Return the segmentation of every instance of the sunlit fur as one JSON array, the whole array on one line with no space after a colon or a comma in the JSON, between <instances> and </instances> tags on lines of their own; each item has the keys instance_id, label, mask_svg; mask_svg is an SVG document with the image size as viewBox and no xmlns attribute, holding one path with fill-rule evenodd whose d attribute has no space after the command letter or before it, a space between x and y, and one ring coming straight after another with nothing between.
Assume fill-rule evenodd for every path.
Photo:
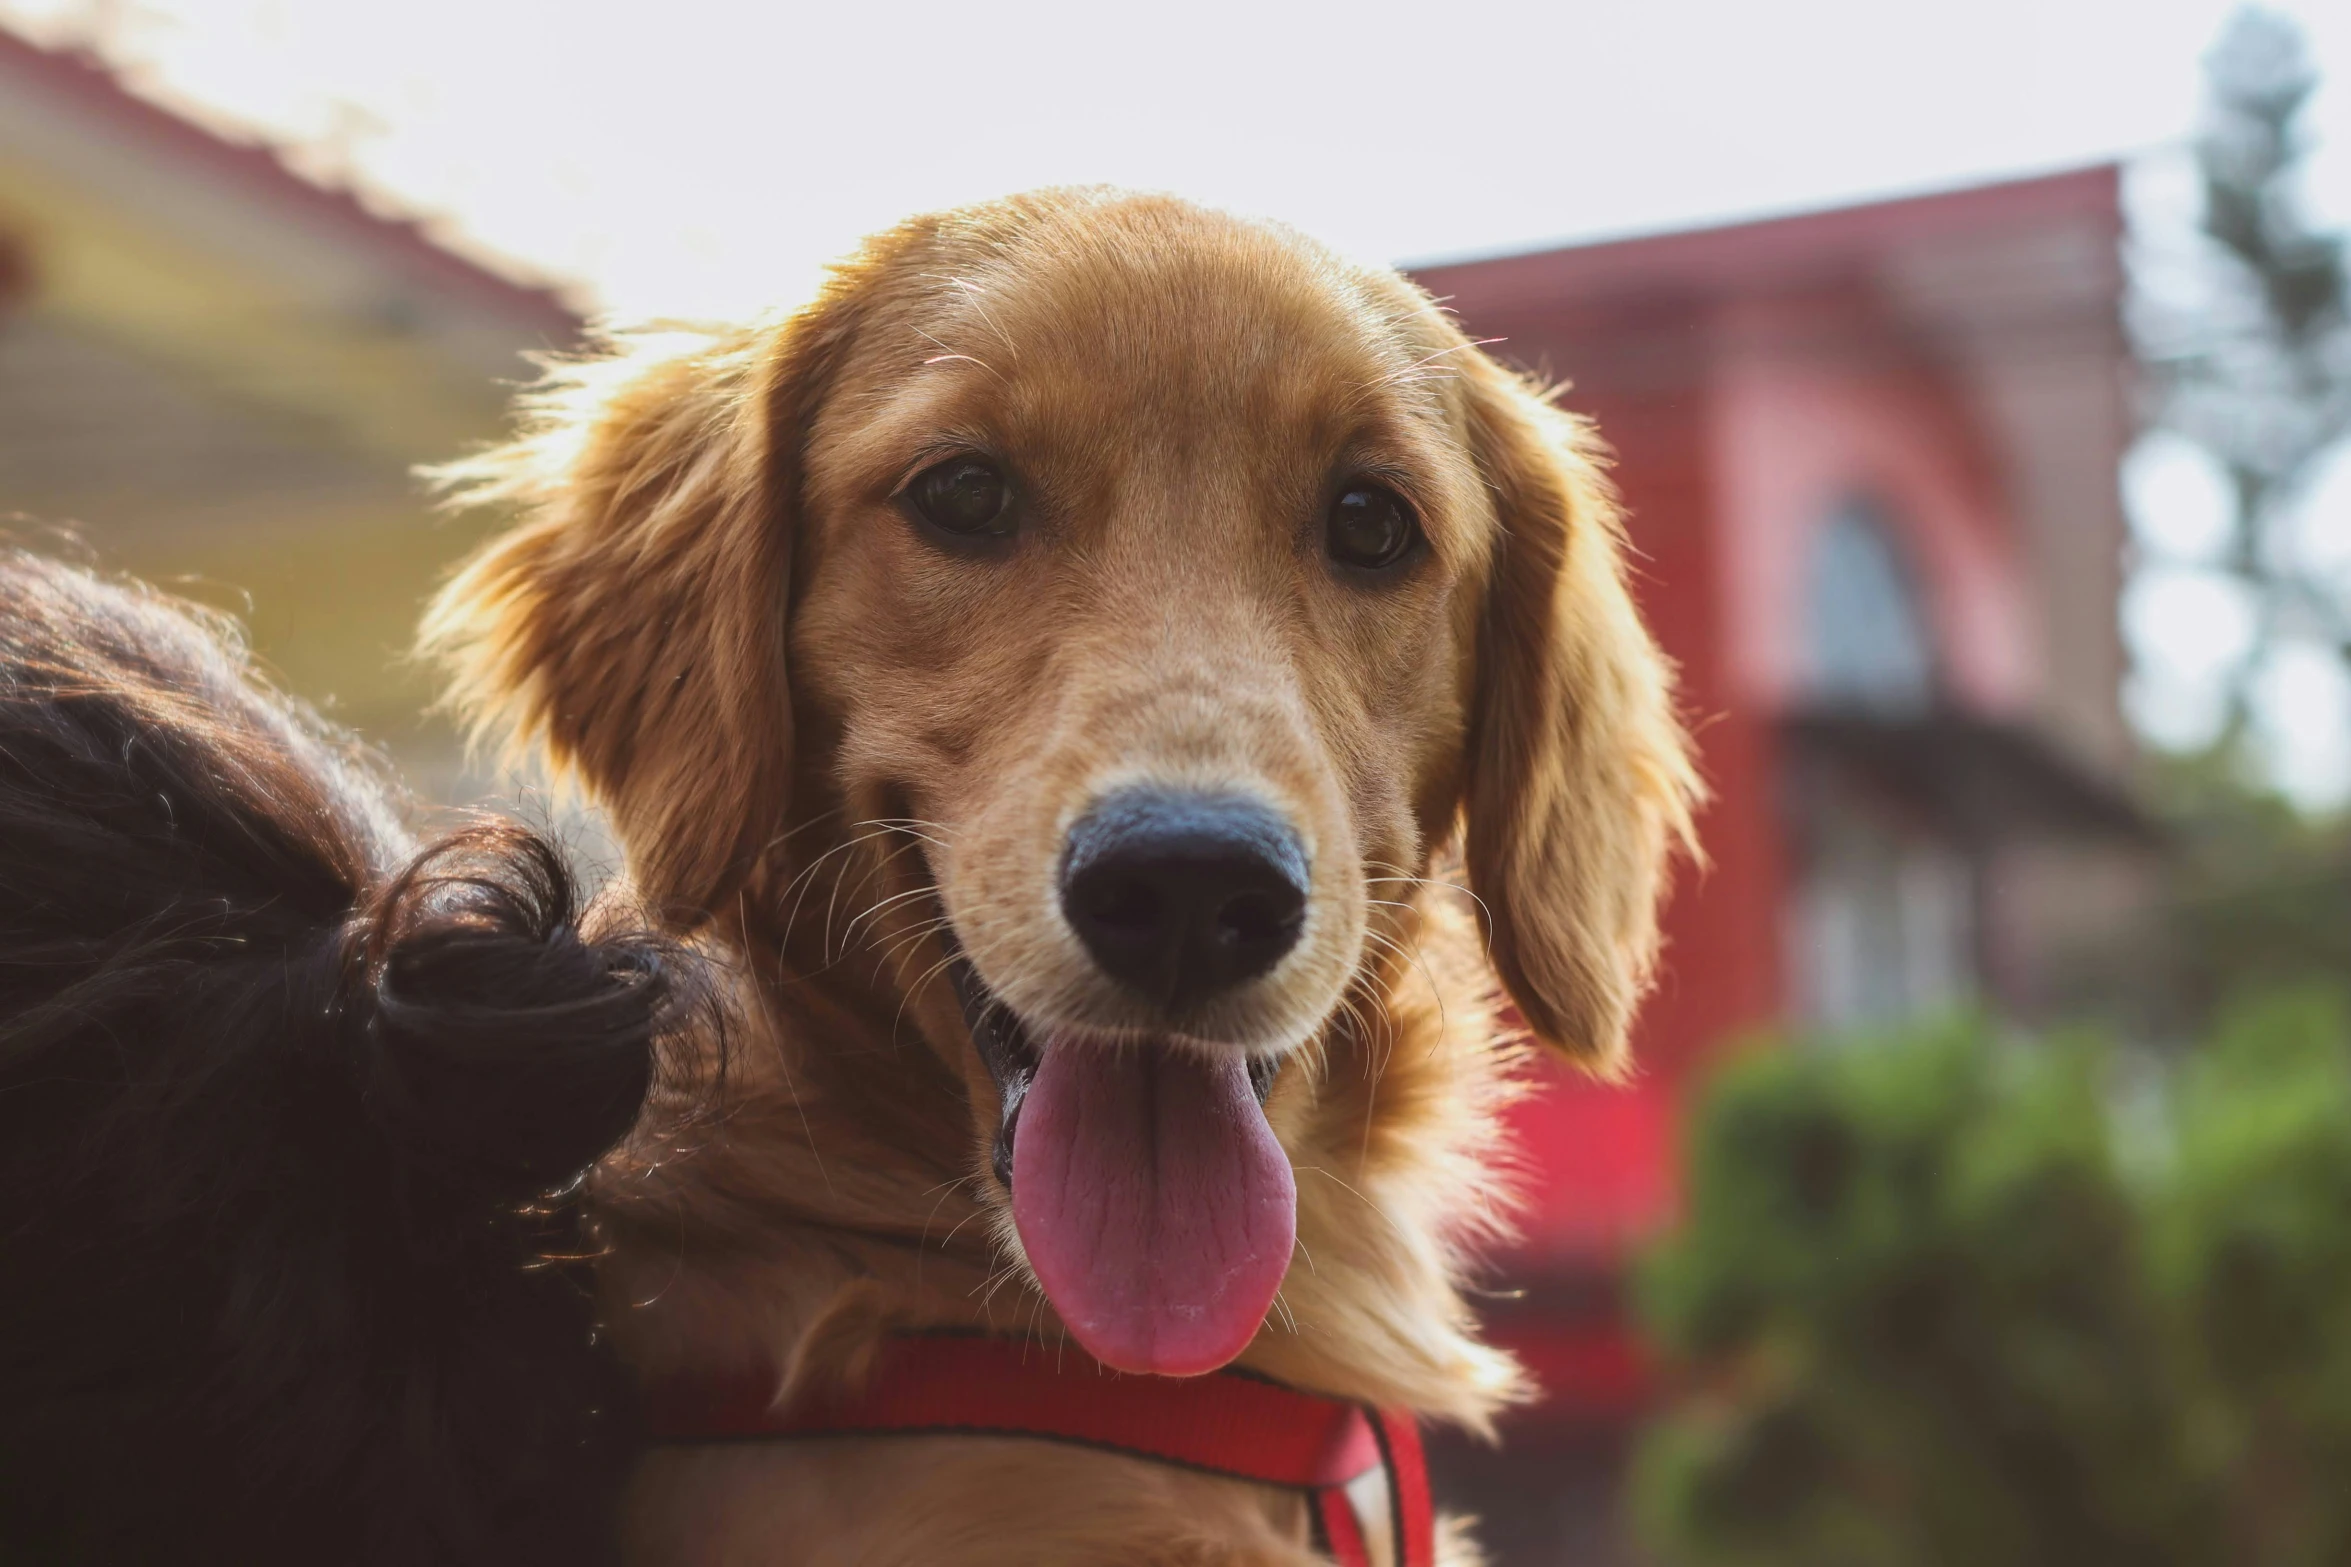
<instances>
[{"instance_id":1,"label":"sunlit fur","mask_svg":"<svg viewBox=\"0 0 2351 1567\"><path fill-rule=\"evenodd\" d=\"M611 1333L647 1376L771 1365L787 1380L849 1376L888 1326L971 1322L1060 1344L987 1164L999 1106L943 974L942 921L1032 1032L1182 1033L1282 1058L1267 1115L1299 1173L1298 1255L1245 1364L1296 1383L1479 1428L1523 1387L1511 1360L1481 1343L1458 1286L1471 1251L1504 1223L1506 1173L1494 1126L1514 1065L1492 974L1538 1040L1613 1072L1654 957L1661 875L1696 793L1664 666L1627 596L1617 518L1587 430L1471 345L1435 304L1390 271L1353 267L1293 233L1158 198L1065 190L914 220L867 243L800 312L749 328L627 337L550 371L516 440L447 472L457 497L516 517L434 605L424 638L482 731L539 747L611 811L643 895L736 956L753 1019L722 1129L688 1147L643 1138L598 1178ZM1302 1510L1283 1494L1040 1444L976 1441L661 1451L639 1472L632 1548L643 1561L730 1561L787 1536L818 1561L1307 1561ZM1065 827L1104 790L1135 777L1247 789L1278 805L1306 838L1314 866L1305 935L1281 965L1192 1018L1156 1018L1100 977L1060 917L1053 888ZM1002 459L1030 505L1021 542L999 559L963 558L921 538L892 495L926 460L972 446ZM1330 485L1372 471L1418 507L1429 549L1390 581L1348 580L1321 552ZM1466 889L1431 870L1459 842Z\"/></svg>"}]
</instances>

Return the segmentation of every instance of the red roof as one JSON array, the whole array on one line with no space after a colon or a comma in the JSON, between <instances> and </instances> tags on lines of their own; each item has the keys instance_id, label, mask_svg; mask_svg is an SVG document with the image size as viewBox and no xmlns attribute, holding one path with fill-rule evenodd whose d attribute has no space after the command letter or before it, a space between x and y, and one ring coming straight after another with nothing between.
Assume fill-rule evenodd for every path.
<instances>
[{"instance_id":1,"label":"red roof","mask_svg":"<svg viewBox=\"0 0 2351 1567\"><path fill-rule=\"evenodd\" d=\"M1474 273L1476 302L1485 313L1554 301L1637 294L1736 294L1779 290L1836 275L1887 250L1947 236L1974 238L1999 230L2037 227L2054 219L2087 217L2118 228L2118 167L2108 163L2036 177L1765 219L1481 258L1462 258L1411 267L1414 278L1442 299Z\"/></svg>"},{"instance_id":2,"label":"red roof","mask_svg":"<svg viewBox=\"0 0 2351 1567\"><path fill-rule=\"evenodd\" d=\"M351 189L322 185L287 166L278 150L260 141L245 142L204 126L137 93L106 63L86 51L45 48L0 26L0 92L45 91L109 122L152 147L158 157L180 160L202 175L324 227L338 228L438 286L487 300L560 340L576 335L582 319L554 288L505 273L459 253L435 238L417 218L383 210L382 203Z\"/></svg>"}]
</instances>

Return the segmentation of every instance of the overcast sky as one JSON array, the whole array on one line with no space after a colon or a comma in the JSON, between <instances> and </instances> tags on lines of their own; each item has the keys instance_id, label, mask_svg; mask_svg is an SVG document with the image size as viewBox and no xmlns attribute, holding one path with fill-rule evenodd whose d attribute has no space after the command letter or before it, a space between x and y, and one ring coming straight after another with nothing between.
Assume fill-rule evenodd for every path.
<instances>
[{"instance_id":1,"label":"overcast sky","mask_svg":"<svg viewBox=\"0 0 2351 1567\"><path fill-rule=\"evenodd\" d=\"M341 147L365 179L505 252L589 285L624 314L732 315L798 297L826 258L906 213L1049 182L1101 181L1168 190L1292 221L1367 259L1417 260L1805 206L2128 154L2181 138L2197 107L2198 58L2229 9L2224 0L1778 0L1580 0L1543 4L1187 0L1181 5L711 0L0 0L0 10L49 33L111 17L112 48L170 87L283 136ZM2328 149L2317 178L2331 208L2351 212L2351 93L2330 90L2317 112ZM2324 63L2351 79L2351 3L2297 5Z\"/></svg>"},{"instance_id":2,"label":"overcast sky","mask_svg":"<svg viewBox=\"0 0 2351 1567\"><path fill-rule=\"evenodd\" d=\"M159 92L306 149L305 167L352 178L625 316L735 316L800 298L828 258L907 213L1047 183L1099 181L1166 190L1293 222L1362 257L1411 262L1808 207L2120 157L2135 161L2144 193L2195 123L2202 55L2231 9L2229 0L1572 0L1548 4L1187 0L1183 5L702 0L0 0L0 15L50 41L94 35ZM2211 566L2227 533L2220 487L2194 452L2155 441L2126 464L2126 494L2149 558L2122 610L2143 667L2130 699L2144 730L2177 744L2210 731L2219 670L2250 631L2245 602ZM2314 804L2351 796L2351 685L2333 660L2314 655L2271 670L2267 728L2284 780ZM2308 190L2322 217L2351 223L2351 0L2279 4L2304 24L2326 81L2307 121L2320 144ZM2307 529L2351 573L2351 455L2314 492Z\"/></svg>"}]
</instances>

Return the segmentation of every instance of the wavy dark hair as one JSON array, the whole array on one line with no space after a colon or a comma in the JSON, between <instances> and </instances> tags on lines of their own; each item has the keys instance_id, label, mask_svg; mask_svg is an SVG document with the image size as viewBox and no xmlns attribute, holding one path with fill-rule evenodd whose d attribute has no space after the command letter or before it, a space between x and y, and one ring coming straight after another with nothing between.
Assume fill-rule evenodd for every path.
<instances>
[{"instance_id":1,"label":"wavy dark hair","mask_svg":"<svg viewBox=\"0 0 2351 1567\"><path fill-rule=\"evenodd\" d=\"M0 551L0 1562L583 1563L611 1557L610 1507L636 1440L626 1378L595 1343L579 1219L566 1194L641 1113L665 1035L705 1036L709 989L690 955L616 913L583 912L565 860L545 839L511 824L480 821L421 849L407 837L383 772L257 678L230 627L153 591L17 550Z\"/></svg>"}]
</instances>

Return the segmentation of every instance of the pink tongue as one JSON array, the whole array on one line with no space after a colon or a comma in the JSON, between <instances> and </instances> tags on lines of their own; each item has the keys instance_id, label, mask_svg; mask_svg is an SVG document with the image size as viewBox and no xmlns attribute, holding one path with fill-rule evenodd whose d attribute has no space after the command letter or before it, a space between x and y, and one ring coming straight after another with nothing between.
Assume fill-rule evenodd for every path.
<instances>
[{"instance_id":1,"label":"pink tongue","mask_svg":"<svg viewBox=\"0 0 2351 1567\"><path fill-rule=\"evenodd\" d=\"M1295 1189L1291 1166L1267 1124L1237 1052L1206 1057L1156 1045L1114 1046L1083 1038L1050 1040L1019 1112L1013 1148L1013 1211L1023 1246L1049 1300L1082 1346L1104 1364L1129 1371L1185 1376L1213 1371L1242 1352L1260 1325L1289 1264L1295 1233Z\"/></svg>"}]
</instances>

